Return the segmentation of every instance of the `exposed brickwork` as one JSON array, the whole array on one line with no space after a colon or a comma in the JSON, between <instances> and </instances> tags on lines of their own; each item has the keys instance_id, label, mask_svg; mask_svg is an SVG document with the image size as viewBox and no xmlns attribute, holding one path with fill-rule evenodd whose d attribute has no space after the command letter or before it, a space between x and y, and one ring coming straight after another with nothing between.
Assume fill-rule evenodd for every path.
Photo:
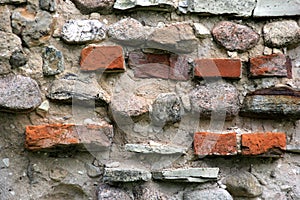
<instances>
[{"instance_id":1,"label":"exposed brickwork","mask_svg":"<svg viewBox=\"0 0 300 200\"><path fill-rule=\"evenodd\" d=\"M82 50L81 55L80 65L80 69L83 71L93 71L98 70L108 72L117 72L124 71L125 69L124 59L122 47L120 46L100 46L90 45Z\"/></svg>"},{"instance_id":2,"label":"exposed brickwork","mask_svg":"<svg viewBox=\"0 0 300 200\"><path fill-rule=\"evenodd\" d=\"M221 156L233 155L237 154L237 146L236 133L227 133L221 134L206 132L198 132L194 134L194 146L195 154L198 155L223 155Z\"/></svg>"},{"instance_id":3,"label":"exposed brickwork","mask_svg":"<svg viewBox=\"0 0 300 200\"><path fill-rule=\"evenodd\" d=\"M216 58L214 59L195 59L194 64L195 62L194 75L195 77L199 77L203 78L208 77L214 77L231 78L236 79L241 78L241 67L242 67L240 59L226 59Z\"/></svg>"},{"instance_id":4,"label":"exposed brickwork","mask_svg":"<svg viewBox=\"0 0 300 200\"><path fill-rule=\"evenodd\" d=\"M266 133L256 133L242 134L242 155L260 155L262 154L281 155L286 148L286 137L285 133L274 133L268 132Z\"/></svg>"}]
</instances>

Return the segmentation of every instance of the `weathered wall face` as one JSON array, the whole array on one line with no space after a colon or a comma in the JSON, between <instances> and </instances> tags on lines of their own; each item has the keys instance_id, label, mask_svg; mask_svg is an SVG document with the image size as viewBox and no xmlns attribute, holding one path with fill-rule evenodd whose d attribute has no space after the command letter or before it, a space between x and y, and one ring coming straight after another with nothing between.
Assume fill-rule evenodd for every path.
<instances>
[{"instance_id":1,"label":"weathered wall face","mask_svg":"<svg viewBox=\"0 0 300 200\"><path fill-rule=\"evenodd\" d=\"M183 200L211 199L266 200L285 200L300 199L300 142L300 81L300 1L284 1L251 0L243 1L180 1L158 0L154 1L96 0L0 0L0 193L0 199L44 200L57 199L111 199L160 200L164 199Z\"/></svg>"}]
</instances>

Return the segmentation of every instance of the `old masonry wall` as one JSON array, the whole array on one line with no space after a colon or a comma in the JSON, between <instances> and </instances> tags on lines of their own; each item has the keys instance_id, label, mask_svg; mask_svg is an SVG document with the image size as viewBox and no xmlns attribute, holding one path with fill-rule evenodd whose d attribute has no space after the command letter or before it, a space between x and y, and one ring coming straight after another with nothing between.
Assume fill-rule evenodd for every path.
<instances>
[{"instance_id":1,"label":"old masonry wall","mask_svg":"<svg viewBox=\"0 0 300 200\"><path fill-rule=\"evenodd\" d=\"M300 38L300 0L268 0L134 0L0 0L0 200L63 200L67 199L152 200L217 200L293 200L300 199Z\"/></svg>"}]
</instances>

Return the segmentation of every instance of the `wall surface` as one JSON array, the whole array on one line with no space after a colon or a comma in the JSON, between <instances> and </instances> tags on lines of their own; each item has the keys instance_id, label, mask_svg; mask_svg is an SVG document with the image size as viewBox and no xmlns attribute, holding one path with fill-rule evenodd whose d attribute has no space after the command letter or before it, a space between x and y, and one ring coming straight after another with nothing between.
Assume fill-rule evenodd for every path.
<instances>
[{"instance_id":1,"label":"wall surface","mask_svg":"<svg viewBox=\"0 0 300 200\"><path fill-rule=\"evenodd\" d=\"M199 199L218 200L300 200L300 68L300 0L246 0L242 1L230 0L150 0L0 0L0 199L6 200L98 199L121 200L195 200Z\"/></svg>"}]
</instances>

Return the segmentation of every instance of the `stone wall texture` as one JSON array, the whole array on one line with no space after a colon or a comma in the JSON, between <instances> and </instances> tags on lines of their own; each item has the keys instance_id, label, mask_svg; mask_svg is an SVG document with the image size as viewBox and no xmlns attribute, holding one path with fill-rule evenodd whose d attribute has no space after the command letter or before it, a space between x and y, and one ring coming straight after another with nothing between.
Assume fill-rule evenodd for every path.
<instances>
[{"instance_id":1,"label":"stone wall texture","mask_svg":"<svg viewBox=\"0 0 300 200\"><path fill-rule=\"evenodd\" d=\"M143 0L0 0L0 200L170 200L300 200L300 9L300 0L292 0Z\"/></svg>"}]
</instances>

